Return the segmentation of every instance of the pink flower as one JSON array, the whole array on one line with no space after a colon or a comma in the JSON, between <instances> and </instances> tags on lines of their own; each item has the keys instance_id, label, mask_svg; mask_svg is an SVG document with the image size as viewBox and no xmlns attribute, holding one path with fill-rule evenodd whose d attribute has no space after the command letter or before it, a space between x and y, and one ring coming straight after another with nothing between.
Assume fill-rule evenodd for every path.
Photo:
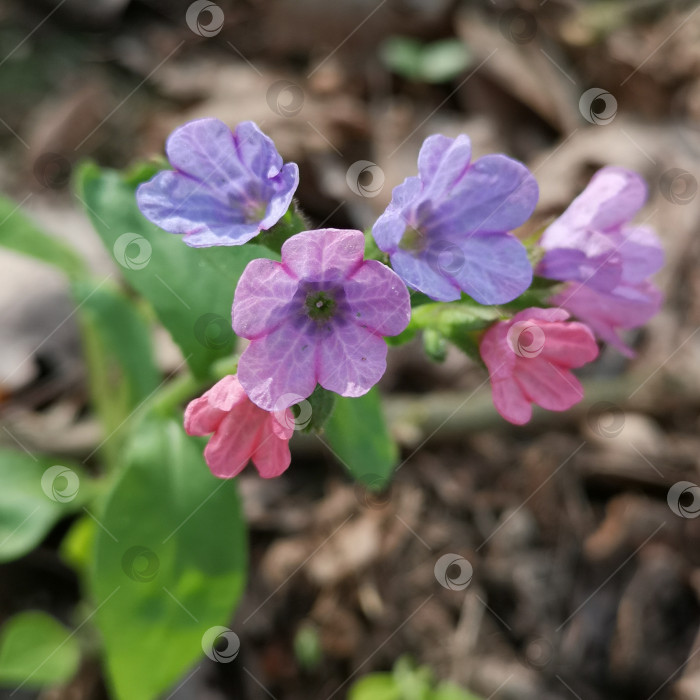
<instances>
[{"instance_id":1,"label":"pink flower","mask_svg":"<svg viewBox=\"0 0 700 700\"><path fill-rule=\"evenodd\" d=\"M586 325L576 322L565 322L570 316L565 310L556 308L529 308L518 313L510 320L496 323L487 330L481 341L480 353L489 371L494 403L497 410L506 420L519 426L528 422L532 414L532 402L551 411L565 411L583 398L583 387L569 369L584 365L597 357L598 349L592 332Z\"/></svg>"},{"instance_id":2,"label":"pink flower","mask_svg":"<svg viewBox=\"0 0 700 700\"><path fill-rule=\"evenodd\" d=\"M251 459L262 477L267 478L278 476L286 470L291 460L288 443L293 433L294 419L289 409L273 413L263 410L250 401L235 375L229 375L222 379L200 397L190 402L185 411L184 424L186 432L190 435L202 436L214 433L204 451L204 457L212 473L219 478L228 478L238 475Z\"/></svg>"},{"instance_id":3,"label":"pink flower","mask_svg":"<svg viewBox=\"0 0 700 700\"><path fill-rule=\"evenodd\" d=\"M311 395L318 382L325 389L347 397L361 396L380 380L386 368L387 346L383 337L401 334L409 322L411 314L409 291L396 273L378 261L364 259L365 238L359 230L320 229L297 234L286 240L281 249L281 262L258 258L250 262L241 276L235 291L232 313L234 333L251 341L239 360L239 379L250 399L264 410L282 410Z\"/></svg>"}]
</instances>

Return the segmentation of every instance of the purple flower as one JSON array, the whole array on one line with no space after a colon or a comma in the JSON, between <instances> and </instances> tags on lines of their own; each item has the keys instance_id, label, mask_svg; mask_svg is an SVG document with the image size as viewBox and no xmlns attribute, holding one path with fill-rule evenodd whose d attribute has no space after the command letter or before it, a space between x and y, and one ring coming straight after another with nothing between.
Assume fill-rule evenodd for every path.
<instances>
[{"instance_id":1,"label":"purple flower","mask_svg":"<svg viewBox=\"0 0 700 700\"><path fill-rule=\"evenodd\" d=\"M419 176L410 177L394 189L390 205L374 225L372 233L380 249L388 253L393 268L408 285L439 301L459 300L462 290L482 304L499 304L512 300L528 288L532 279L532 270L525 248L509 231L523 224L534 210L538 197L537 182L524 165L503 155L486 156L470 164L471 147L469 138L463 134L454 139L434 134L425 140L418 158Z\"/></svg>"},{"instance_id":2,"label":"purple flower","mask_svg":"<svg viewBox=\"0 0 700 700\"><path fill-rule=\"evenodd\" d=\"M617 333L618 329L631 329L642 325L658 311L662 301L662 293L647 279L663 265L663 252L657 237L649 227L628 225L645 202L648 192L643 180L637 173L618 167L605 167L596 173L586 188L560 217L547 228L540 243L546 252L537 269L537 275L570 283L549 301L566 309L589 325L599 337L617 348L626 356L633 356L633 351L621 341Z\"/></svg>"},{"instance_id":3,"label":"purple flower","mask_svg":"<svg viewBox=\"0 0 700 700\"><path fill-rule=\"evenodd\" d=\"M238 335L251 341L239 360L238 379L252 401L265 410L281 410L309 396L318 382L326 389L348 397L364 395L385 372L387 348L382 336L396 335L405 329L410 319L410 300L406 287L393 271L378 261L364 261L364 235L354 230L323 229L298 233L282 245L282 263L260 258L250 261L238 282L233 303L233 329Z\"/></svg>"},{"instance_id":4,"label":"purple flower","mask_svg":"<svg viewBox=\"0 0 700 700\"><path fill-rule=\"evenodd\" d=\"M284 164L272 141L252 122L241 122L233 132L220 120L209 118L186 123L171 134L165 146L168 158L174 170L161 172L137 189L138 206L145 217L166 231L183 234L185 243L193 247L243 244L263 230L269 229L286 213L298 184L298 166L293 163Z\"/></svg>"}]
</instances>

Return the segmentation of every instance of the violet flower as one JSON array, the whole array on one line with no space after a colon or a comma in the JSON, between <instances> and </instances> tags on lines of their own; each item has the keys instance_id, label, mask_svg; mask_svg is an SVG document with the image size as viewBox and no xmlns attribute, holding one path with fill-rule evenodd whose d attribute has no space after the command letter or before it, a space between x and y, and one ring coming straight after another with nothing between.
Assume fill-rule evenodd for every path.
<instances>
[{"instance_id":1,"label":"violet flower","mask_svg":"<svg viewBox=\"0 0 700 700\"><path fill-rule=\"evenodd\" d=\"M393 268L409 286L439 301L458 300L463 290L481 304L498 304L510 301L525 291L532 281L532 270L525 247L509 231L523 224L534 210L538 197L536 180L524 165L503 155L488 155L472 163L470 139L465 134L452 139L442 135L433 135L425 140L418 158L419 176L409 177L394 190L391 203L374 225L372 232L379 248L388 253Z\"/></svg>"},{"instance_id":2,"label":"violet flower","mask_svg":"<svg viewBox=\"0 0 700 700\"><path fill-rule=\"evenodd\" d=\"M175 130L167 140L166 151L173 170L160 172L137 189L138 206L145 217L166 231L184 235L184 243L193 247L240 245L250 240L263 230L268 230L286 213L298 184L299 177L297 164L284 164L272 141L252 122L241 122L233 133L221 120L206 118L187 123Z\"/></svg>"}]
</instances>

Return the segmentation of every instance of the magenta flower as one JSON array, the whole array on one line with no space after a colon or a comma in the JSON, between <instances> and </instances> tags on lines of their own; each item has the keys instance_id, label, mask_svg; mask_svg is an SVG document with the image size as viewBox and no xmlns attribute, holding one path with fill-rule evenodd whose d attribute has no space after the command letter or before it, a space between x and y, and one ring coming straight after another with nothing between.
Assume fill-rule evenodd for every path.
<instances>
[{"instance_id":1,"label":"magenta flower","mask_svg":"<svg viewBox=\"0 0 700 700\"><path fill-rule=\"evenodd\" d=\"M529 308L518 313L509 320L496 323L485 332L480 345L480 353L489 371L494 405L499 413L511 423L522 425L530 420L532 413L532 402L550 411L565 411L582 399L583 390L579 381L569 370L595 360L598 354L598 348L592 333L586 325L576 322L565 322L569 315L565 310L554 308Z\"/></svg>"},{"instance_id":2,"label":"magenta flower","mask_svg":"<svg viewBox=\"0 0 700 700\"><path fill-rule=\"evenodd\" d=\"M273 226L286 213L298 184L298 166L293 163L284 164L272 141L252 122L241 122L233 132L220 120L208 118L189 122L175 130L168 139L165 151L174 170L160 172L137 189L138 206L145 217L166 231L184 235L184 242L193 247L240 245Z\"/></svg>"},{"instance_id":3,"label":"magenta flower","mask_svg":"<svg viewBox=\"0 0 700 700\"><path fill-rule=\"evenodd\" d=\"M663 250L654 232L649 227L629 225L630 221L643 205L647 196L646 184L637 173L618 167L606 167L596 173L586 188L560 217L547 228L540 242L546 253L537 268L537 275L571 283L549 301L567 309L591 327L597 336L619 349L624 355L633 356L632 350L624 344L617 334L618 329L631 329L642 325L659 310L663 294L647 279L663 265Z\"/></svg>"},{"instance_id":4,"label":"magenta flower","mask_svg":"<svg viewBox=\"0 0 700 700\"><path fill-rule=\"evenodd\" d=\"M294 418L288 409L275 413L264 411L249 400L235 375L229 375L222 379L200 397L190 402L185 411L184 424L186 432L190 435L202 436L214 433L204 451L204 457L212 473L219 478L229 478L237 475L251 459L261 476L267 478L278 476L288 468L291 459L288 443L294 431Z\"/></svg>"},{"instance_id":5,"label":"magenta flower","mask_svg":"<svg viewBox=\"0 0 700 700\"><path fill-rule=\"evenodd\" d=\"M393 268L409 286L439 301L458 300L463 290L481 304L500 304L512 300L528 288L532 279L532 270L525 248L509 231L523 224L534 210L538 197L536 180L524 165L503 155L488 155L471 164L471 145L467 136L461 135L454 139L437 134L425 139L419 155L417 177L409 177L393 191L391 203L374 225L372 232L379 248L388 253Z\"/></svg>"},{"instance_id":6,"label":"magenta flower","mask_svg":"<svg viewBox=\"0 0 700 700\"><path fill-rule=\"evenodd\" d=\"M382 336L396 335L405 329L410 319L410 301L406 287L391 269L377 261L363 261L364 237L360 231L323 229L298 233L282 245L282 263L260 258L250 261L238 283L233 302L233 328L236 334L251 341L240 358L238 378L251 400L265 410L281 410L311 395L317 383L326 389L348 397L364 395L385 372L387 348Z\"/></svg>"}]
</instances>

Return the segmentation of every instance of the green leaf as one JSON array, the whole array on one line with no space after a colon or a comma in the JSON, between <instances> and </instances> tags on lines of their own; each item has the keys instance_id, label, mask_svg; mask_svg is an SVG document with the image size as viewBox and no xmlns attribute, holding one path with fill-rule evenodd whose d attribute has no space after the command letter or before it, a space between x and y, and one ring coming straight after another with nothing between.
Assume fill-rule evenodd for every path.
<instances>
[{"instance_id":1,"label":"green leaf","mask_svg":"<svg viewBox=\"0 0 700 700\"><path fill-rule=\"evenodd\" d=\"M201 655L204 646L222 633L216 627L227 624L242 593L246 571L247 549L244 523L235 482L213 478L205 463L201 452L205 441L187 436L178 421L152 418L143 422L126 451L127 468L108 496L99 520L104 527L97 530L94 562L90 576L90 588L98 610L95 618L104 640L107 670L116 698L123 700L151 700L170 687Z\"/></svg>"},{"instance_id":2,"label":"green leaf","mask_svg":"<svg viewBox=\"0 0 700 700\"><path fill-rule=\"evenodd\" d=\"M260 245L224 246L209 248L191 248L182 242L182 237L162 231L143 217L136 204L134 173L126 178L114 171L102 170L89 162L80 169L77 179L79 193L86 204L88 213L105 246L121 267L125 280L151 303L159 319L180 347L193 373L199 377L205 377L213 361L232 354L235 338L231 326L231 307L236 284L246 265L255 258L273 258L275 253Z\"/></svg>"},{"instance_id":3,"label":"green leaf","mask_svg":"<svg viewBox=\"0 0 700 700\"><path fill-rule=\"evenodd\" d=\"M422 50L420 71L421 77L425 82L434 83L446 82L455 78L467 68L472 62L472 56L463 42L456 38L436 41L428 44Z\"/></svg>"},{"instance_id":4,"label":"green leaf","mask_svg":"<svg viewBox=\"0 0 700 700\"><path fill-rule=\"evenodd\" d=\"M14 559L24 555L37 546L56 523L64 516L80 508L90 488L82 471L74 465L61 459L45 457L33 457L26 453L0 447L0 562Z\"/></svg>"},{"instance_id":5,"label":"green leaf","mask_svg":"<svg viewBox=\"0 0 700 700\"><path fill-rule=\"evenodd\" d=\"M394 73L410 80L419 80L421 77L421 53L422 47L421 43L414 39L406 37L394 36L385 40L380 49L380 57L386 67Z\"/></svg>"},{"instance_id":6,"label":"green leaf","mask_svg":"<svg viewBox=\"0 0 700 700\"><path fill-rule=\"evenodd\" d=\"M475 695L470 692L450 683L444 682L439 685L430 696L431 700L484 700L480 697Z\"/></svg>"},{"instance_id":7,"label":"green leaf","mask_svg":"<svg viewBox=\"0 0 700 700\"><path fill-rule=\"evenodd\" d=\"M0 245L6 248L52 265L62 271L71 279L77 280L87 276L87 271L83 260L77 252L67 245L56 238L45 233L20 211L20 206L0 195Z\"/></svg>"},{"instance_id":8,"label":"green leaf","mask_svg":"<svg viewBox=\"0 0 700 700\"><path fill-rule=\"evenodd\" d=\"M80 661L80 649L78 643L69 630L48 614L36 611L19 613L8 620L0 629L0 684L21 687L37 687L65 683L75 675Z\"/></svg>"},{"instance_id":9,"label":"green leaf","mask_svg":"<svg viewBox=\"0 0 700 700\"><path fill-rule=\"evenodd\" d=\"M363 677L352 685L348 694L348 700L402 700L401 696L401 692L392 673L374 673Z\"/></svg>"},{"instance_id":10,"label":"green leaf","mask_svg":"<svg viewBox=\"0 0 700 700\"><path fill-rule=\"evenodd\" d=\"M162 382L154 358L149 326L136 304L117 289L107 284L81 281L73 284L73 293L80 311L79 315L88 367L90 372L90 387L94 406L102 421L105 437L104 444L108 459L112 462L120 453L120 428L129 428L126 422Z\"/></svg>"},{"instance_id":11,"label":"green leaf","mask_svg":"<svg viewBox=\"0 0 700 700\"><path fill-rule=\"evenodd\" d=\"M387 485L398 459L398 448L390 434L383 414L381 400L378 390L374 387L366 395L356 398L338 397L333 413L325 425L325 435L332 451L350 472L355 479L377 490Z\"/></svg>"}]
</instances>

